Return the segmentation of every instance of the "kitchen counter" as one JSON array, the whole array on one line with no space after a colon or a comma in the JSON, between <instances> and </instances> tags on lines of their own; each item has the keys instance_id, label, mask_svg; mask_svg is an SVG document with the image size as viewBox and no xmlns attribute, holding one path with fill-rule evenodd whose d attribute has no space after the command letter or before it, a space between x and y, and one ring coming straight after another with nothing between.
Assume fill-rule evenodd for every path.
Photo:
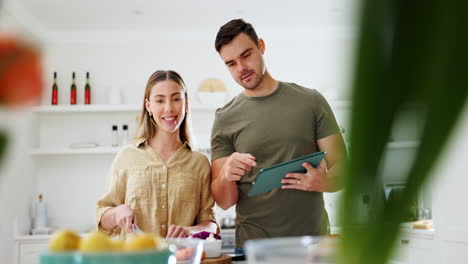
<instances>
[{"instance_id":1,"label":"kitchen counter","mask_svg":"<svg viewBox=\"0 0 468 264\"><path fill-rule=\"evenodd\" d=\"M404 228L405 227L401 228L401 233L404 235L410 235L414 237L426 239L434 239L435 230L433 229L422 229Z\"/></svg>"},{"instance_id":2,"label":"kitchen counter","mask_svg":"<svg viewBox=\"0 0 468 264\"><path fill-rule=\"evenodd\" d=\"M416 238L429 239L434 239L435 229L416 229L412 228L410 223L403 223L402 225L401 223L401 228L400 230L402 235L409 235Z\"/></svg>"},{"instance_id":3,"label":"kitchen counter","mask_svg":"<svg viewBox=\"0 0 468 264\"><path fill-rule=\"evenodd\" d=\"M48 241L52 236L53 235L19 235L14 238L17 241L37 241L44 240Z\"/></svg>"},{"instance_id":4,"label":"kitchen counter","mask_svg":"<svg viewBox=\"0 0 468 264\"><path fill-rule=\"evenodd\" d=\"M406 235L410 235L414 237L426 239L434 239L435 229L415 229L411 227L410 223L402 223L400 229L401 234ZM331 226L330 229L331 230L331 234L340 234L341 232L341 227L337 226Z\"/></svg>"},{"instance_id":5,"label":"kitchen counter","mask_svg":"<svg viewBox=\"0 0 468 264\"><path fill-rule=\"evenodd\" d=\"M435 236L435 229L414 229L408 224L402 224L400 229L402 237L403 236L423 239L429 241L433 240ZM52 235L19 235L14 238L17 243L34 244L41 244L45 248L48 242ZM234 247L229 243L222 250L223 253L232 253ZM341 234L341 228L336 226L331 226L331 234ZM230 230L228 229L223 232L226 238L234 239L230 235L234 234L234 229ZM240 260L236 261L232 261L233 264L245 264L249 263L245 260ZM79 234L82 236L85 234ZM19 257L19 252L17 252L17 253Z\"/></svg>"},{"instance_id":6,"label":"kitchen counter","mask_svg":"<svg viewBox=\"0 0 468 264\"><path fill-rule=\"evenodd\" d=\"M19 235L15 236L14 240L17 241L47 241L52 238L53 234L49 234L45 235ZM87 233L79 233L80 236L83 237L87 235Z\"/></svg>"}]
</instances>

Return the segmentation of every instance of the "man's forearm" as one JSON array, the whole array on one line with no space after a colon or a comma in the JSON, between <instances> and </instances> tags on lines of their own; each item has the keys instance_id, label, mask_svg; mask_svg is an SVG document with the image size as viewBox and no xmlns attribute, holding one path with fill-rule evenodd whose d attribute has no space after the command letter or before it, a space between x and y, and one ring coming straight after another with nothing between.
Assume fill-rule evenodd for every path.
<instances>
[{"instance_id":1,"label":"man's forearm","mask_svg":"<svg viewBox=\"0 0 468 264\"><path fill-rule=\"evenodd\" d=\"M329 182L327 190L324 191L327 192L335 192L340 190L343 188L340 176L339 176L341 172L342 167L340 162L335 162L329 169L327 173L327 177Z\"/></svg>"},{"instance_id":2,"label":"man's forearm","mask_svg":"<svg viewBox=\"0 0 468 264\"><path fill-rule=\"evenodd\" d=\"M238 191L236 182L229 182L223 181L219 178L216 179L212 181L212 191L213 197L216 202L218 206L225 210L226 210L237 203L238 197Z\"/></svg>"}]
</instances>

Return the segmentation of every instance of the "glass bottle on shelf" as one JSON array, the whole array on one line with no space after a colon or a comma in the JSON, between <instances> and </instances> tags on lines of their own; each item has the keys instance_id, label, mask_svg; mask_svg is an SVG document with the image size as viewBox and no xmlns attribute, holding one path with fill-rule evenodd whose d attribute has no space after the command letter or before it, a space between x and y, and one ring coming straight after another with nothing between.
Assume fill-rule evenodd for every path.
<instances>
[{"instance_id":1,"label":"glass bottle on shelf","mask_svg":"<svg viewBox=\"0 0 468 264\"><path fill-rule=\"evenodd\" d=\"M122 145L127 145L129 141L128 136L128 125L125 124L121 127L123 128L122 133Z\"/></svg>"},{"instance_id":2,"label":"glass bottle on shelf","mask_svg":"<svg viewBox=\"0 0 468 264\"><path fill-rule=\"evenodd\" d=\"M57 105L58 103L58 93L57 76L57 72L54 72L54 76L52 90L52 100L51 104L53 105Z\"/></svg>"},{"instance_id":3,"label":"glass bottle on shelf","mask_svg":"<svg viewBox=\"0 0 468 264\"><path fill-rule=\"evenodd\" d=\"M72 82L70 94L70 103L71 105L75 105L76 103L76 89L75 76L75 72L73 72L72 75Z\"/></svg>"},{"instance_id":4,"label":"glass bottle on shelf","mask_svg":"<svg viewBox=\"0 0 468 264\"><path fill-rule=\"evenodd\" d=\"M89 72L87 72L86 75L86 79L85 92L84 103L86 104L90 104L91 102L91 87L89 81Z\"/></svg>"},{"instance_id":5,"label":"glass bottle on shelf","mask_svg":"<svg viewBox=\"0 0 468 264\"><path fill-rule=\"evenodd\" d=\"M113 125L112 128L112 147L117 147L119 145L118 140L118 127L117 125Z\"/></svg>"},{"instance_id":6,"label":"glass bottle on shelf","mask_svg":"<svg viewBox=\"0 0 468 264\"><path fill-rule=\"evenodd\" d=\"M39 193L38 200L35 206L34 225L35 230L36 229L45 228L47 227L47 206L43 200L43 195Z\"/></svg>"}]
</instances>

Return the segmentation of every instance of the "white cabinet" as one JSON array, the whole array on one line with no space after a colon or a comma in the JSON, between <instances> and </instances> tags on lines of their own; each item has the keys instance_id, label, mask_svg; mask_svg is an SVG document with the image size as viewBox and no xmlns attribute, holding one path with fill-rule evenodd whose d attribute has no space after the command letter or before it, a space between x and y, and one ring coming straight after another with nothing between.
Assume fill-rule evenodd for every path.
<instances>
[{"instance_id":1,"label":"white cabinet","mask_svg":"<svg viewBox=\"0 0 468 264\"><path fill-rule=\"evenodd\" d=\"M403 232L400 237L397 241L395 248L396 252L392 259L393 263L418 264L441 264L441 257L439 247L439 242L434 239L434 230L409 230Z\"/></svg>"},{"instance_id":2,"label":"white cabinet","mask_svg":"<svg viewBox=\"0 0 468 264\"><path fill-rule=\"evenodd\" d=\"M444 241L441 245L441 250L440 248L441 254L441 264L463 263L466 263L468 259L468 245L467 243L463 243L450 241Z\"/></svg>"},{"instance_id":3,"label":"white cabinet","mask_svg":"<svg viewBox=\"0 0 468 264\"><path fill-rule=\"evenodd\" d=\"M467 188L468 183L468 179L467 175L468 167L467 151L468 147L468 104L466 104L464 111L460 116L460 119L440 159L437 163L433 171L434 180L432 185L433 193L433 212L435 223L437 230L437 239L441 241L440 248L442 258L440 263L444 264L461 263L468 263L468 212L467 208L468 200Z\"/></svg>"},{"instance_id":4,"label":"white cabinet","mask_svg":"<svg viewBox=\"0 0 468 264\"><path fill-rule=\"evenodd\" d=\"M47 250L48 244L49 236L23 236L16 238L15 253L15 264L39 264L39 259L40 253Z\"/></svg>"}]
</instances>

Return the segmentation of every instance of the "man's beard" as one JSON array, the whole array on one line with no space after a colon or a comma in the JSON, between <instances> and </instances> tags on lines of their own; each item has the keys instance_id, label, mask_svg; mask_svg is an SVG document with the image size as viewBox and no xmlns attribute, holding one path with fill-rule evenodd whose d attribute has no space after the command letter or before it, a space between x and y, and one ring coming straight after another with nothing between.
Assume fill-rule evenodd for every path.
<instances>
[{"instance_id":1,"label":"man's beard","mask_svg":"<svg viewBox=\"0 0 468 264\"><path fill-rule=\"evenodd\" d=\"M262 75L257 75L254 71L254 76L259 76L258 80L256 77L256 81L253 86L249 87L248 87L244 85L243 86L241 81L241 86L246 89L249 90L253 90L257 88L258 86L262 81L264 76L263 77L263 73Z\"/></svg>"}]
</instances>

